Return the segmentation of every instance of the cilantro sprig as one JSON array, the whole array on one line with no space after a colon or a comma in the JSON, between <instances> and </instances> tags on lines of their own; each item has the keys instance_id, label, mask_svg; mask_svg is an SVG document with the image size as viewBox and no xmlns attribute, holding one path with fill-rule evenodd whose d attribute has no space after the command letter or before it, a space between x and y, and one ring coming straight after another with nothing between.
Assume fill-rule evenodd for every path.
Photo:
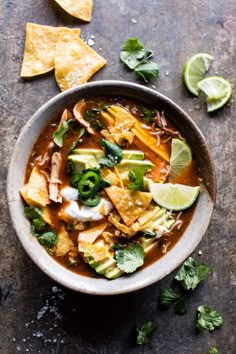
<instances>
[{"instance_id":1,"label":"cilantro sprig","mask_svg":"<svg viewBox=\"0 0 236 354\"><path fill-rule=\"evenodd\" d=\"M220 353L216 347L213 347L209 348L209 349L207 353L208 354L220 354Z\"/></svg>"},{"instance_id":2,"label":"cilantro sprig","mask_svg":"<svg viewBox=\"0 0 236 354\"><path fill-rule=\"evenodd\" d=\"M209 268L207 265L199 263L191 257L189 257L183 264L179 270L175 277L176 280L180 282L184 289L189 290L193 290L197 287L200 282L207 278L207 277L209 273Z\"/></svg>"},{"instance_id":3,"label":"cilantro sprig","mask_svg":"<svg viewBox=\"0 0 236 354\"><path fill-rule=\"evenodd\" d=\"M59 128L53 134L53 138L54 142L57 146L62 147L63 145L63 138L64 134L68 131L70 127L69 122L65 121L63 121Z\"/></svg>"},{"instance_id":4,"label":"cilantro sprig","mask_svg":"<svg viewBox=\"0 0 236 354\"><path fill-rule=\"evenodd\" d=\"M42 212L40 208L36 207L25 207L24 209L24 213L25 217L31 221L31 231L32 235L37 237L39 235L40 231L42 231L45 229L46 223L43 219L42 216Z\"/></svg>"},{"instance_id":5,"label":"cilantro sprig","mask_svg":"<svg viewBox=\"0 0 236 354\"><path fill-rule=\"evenodd\" d=\"M164 288L160 290L160 295L159 299L160 307L165 310L171 308L173 304L174 306L176 314L183 315L187 313L187 308L183 295L177 293L171 288Z\"/></svg>"},{"instance_id":6,"label":"cilantro sprig","mask_svg":"<svg viewBox=\"0 0 236 354\"><path fill-rule=\"evenodd\" d=\"M133 242L131 242L126 246L119 245L119 244L115 245L115 252L114 257L116 261L118 268L126 273L132 273L138 268L144 264L144 260L145 254L142 246L137 243Z\"/></svg>"},{"instance_id":7,"label":"cilantro sprig","mask_svg":"<svg viewBox=\"0 0 236 354\"><path fill-rule=\"evenodd\" d=\"M221 315L210 307L206 305L202 305L198 307L197 312L197 321L196 325L198 329L212 331L219 327L223 324L223 319Z\"/></svg>"},{"instance_id":8,"label":"cilantro sprig","mask_svg":"<svg viewBox=\"0 0 236 354\"><path fill-rule=\"evenodd\" d=\"M148 169L149 168L144 167L144 168L139 167L141 168L134 168L133 170L129 171L128 176L130 180L133 183L128 184L128 187L130 190L141 191L144 189L144 176Z\"/></svg>"},{"instance_id":9,"label":"cilantro sprig","mask_svg":"<svg viewBox=\"0 0 236 354\"><path fill-rule=\"evenodd\" d=\"M146 344L150 342L153 334L156 328L156 326L151 322L153 321L145 321L142 325L137 327L136 330L136 342L138 345L142 345Z\"/></svg>"},{"instance_id":10,"label":"cilantro sprig","mask_svg":"<svg viewBox=\"0 0 236 354\"><path fill-rule=\"evenodd\" d=\"M101 166L112 167L121 162L122 158L123 155L122 150L117 144L113 143L110 142L104 139L101 140L101 144L104 148L106 157L102 158L99 159L99 163Z\"/></svg>"},{"instance_id":11,"label":"cilantro sprig","mask_svg":"<svg viewBox=\"0 0 236 354\"><path fill-rule=\"evenodd\" d=\"M153 56L153 51L145 49L143 45L139 42L137 38L129 38L122 43L120 57L121 61L127 65L129 69L133 70L135 74L143 79L147 82L158 77L159 71L158 67L156 63L150 60Z\"/></svg>"}]
</instances>

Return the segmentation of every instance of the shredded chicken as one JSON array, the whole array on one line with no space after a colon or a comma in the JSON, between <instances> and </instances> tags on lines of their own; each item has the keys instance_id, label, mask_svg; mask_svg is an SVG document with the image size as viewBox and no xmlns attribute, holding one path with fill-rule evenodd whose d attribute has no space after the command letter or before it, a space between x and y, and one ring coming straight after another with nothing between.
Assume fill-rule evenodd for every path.
<instances>
[{"instance_id":1,"label":"shredded chicken","mask_svg":"<svg viewBox=\"0 0 236 354\"><path fill-rule=\"evenodd\" d=\"M82 99L74 106L73 111L74 115L77 120L87 131L89 133L93 135L95 134L95 132L90 125L90 123L85 120L82 114L82 111L86 104L84 99Z\"/></svg>"},{"instance_id":2,"label":"shredded chicken","mask_svg":"<svg viewBox=\"0 0 236 354\"><path fill-rule=\"evenodd\" d=\"M51 173L49 185L49 198L53 201L57 203L61 203L62 202L62 198L59 192L59 184L61 184L61 182L59 178L62 161L61 154L57 152L56 152L52 155L51 166Z\"/></svg>"}]
</instances>

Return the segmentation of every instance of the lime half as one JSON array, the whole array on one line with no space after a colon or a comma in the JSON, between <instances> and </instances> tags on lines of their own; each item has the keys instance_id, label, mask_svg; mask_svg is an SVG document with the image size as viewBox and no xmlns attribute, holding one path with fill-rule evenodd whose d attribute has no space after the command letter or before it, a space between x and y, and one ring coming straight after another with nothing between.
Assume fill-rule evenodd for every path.
<instances>
[{"instance_id":1,"label":"lime half","mask_svg":"<svg viewBox=\"0 0 236 354\"><path fill-rule=\"evenodd\" d=\"M173 138L172 141L171 151L170 164L170 179L172 180L182 172L185 168L192 160L192 154L190 148L184 141L179 139Z\"/></svg>"},{"instance_id":2,"label":"lime half","mask_svg":"<svg viewBox=\"0 0 236 354\"><path fill-rule=\"evenodd\" d=\"M149 183L149 189L153 196L153 200L160 206L172 211L179 211L184 210L188 208L193 205L197 198L199 194L200 190L200 186L193 187L180 184L174 184L168 183L164 184L160 183L155 183L151 181Z\"/></svg>"},{"instance_id":3,"label":"lime half","mask_svg":"<svg viewBox=\"0 0 236 354\"><path fill-rule=\"evenodd\" d=\"M207 111L210 112L217 110L225 105L230 98L232 94L232 87L229 81L228 81L221 77L217 76L211 76L213 77L208 77L198 82L198 86L201 91L206 95Z\"/></svg>"},{"instance_id":4,"label":"lime half","mask_svg":"<svg viewBox=\"0 0 236 354\"><path fill-rule=\"evenodd\" d=\"M205 53L199 53L186 60L188 61L184 64L183 73L183 80L187 88L193 95L198 96L199 92L198 82L203 79L210 66L213 61L214 58L210 55Z\"/></svg>"}]
</instances>

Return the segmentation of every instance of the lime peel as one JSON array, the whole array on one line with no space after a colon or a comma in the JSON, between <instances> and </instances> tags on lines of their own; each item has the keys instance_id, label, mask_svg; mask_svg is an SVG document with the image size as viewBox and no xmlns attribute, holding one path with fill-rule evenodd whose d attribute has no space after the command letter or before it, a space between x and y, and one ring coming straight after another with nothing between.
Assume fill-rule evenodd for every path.
<instances>
[{"instance_id":1,"label":"lime peel","mask_svg":"<svg viewBox=\"0 0 236 354\"><path fill-rule=\"evenodd\" d=\"M208 77L198 82L198 86L201 91L206 95L207 110L208 112L212 112L221 108L226 104L232 95L232 87L230 83L230 82L219 76L211 76L213 77Z\"/></svg>"},{"instance_id":2,"label":"lime peel","mask_svg":"<svg viewBox=\"0 0 236 354\"><path fill-rule=\"evenodd\" d=\"M149 183L149 190L153 196L153 200L160 206L172 211L181 211L186 209L193 205L197 198L199 194L200 190L199 186L194 187L180 184L164 183L166 184L159 183L155 183L151 181Z\"/></svg>"},{"instance_id":3,"label":"lime peel","mask_svg":"<svg viewBox=\"0 0 236 354\"><path fill-rule=\"evenodd\" d=\"M184 65L183 70L183 80L187 88L193 95L197 96L199 95L199 91L198 82L202 80L207 71L209 70L210 66L214 59L212 56L206 53L198 53L189 58Z\"/></svg>"},{"instance_id":4,"label":"lime peel","mask_svg":"<svg viewBox=\"0 0 236 354\"><path fill-rule=\"evenodd\" d=\"M173 137L172 142L171 148L170 167L170 180L172 180L181 173L192 160L192 155L191 150L187 143L182 140Z\"/></svg>"}]
</instances>

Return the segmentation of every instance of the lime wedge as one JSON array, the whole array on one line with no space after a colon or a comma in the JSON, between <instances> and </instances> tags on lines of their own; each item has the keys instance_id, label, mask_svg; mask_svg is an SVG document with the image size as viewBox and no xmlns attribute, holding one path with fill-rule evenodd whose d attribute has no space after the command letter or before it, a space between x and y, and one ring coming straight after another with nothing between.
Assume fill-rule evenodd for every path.
<instances>
[{"instance_id":1,"label":"lime wedge","mask_svg":"<svg viewBox=\"0 0 236 354\"><path fill-rule=\"evenodd\" d=\"M179 139L173 138L172 141L171 151L170 164L170 179L172 180L183 171L188 164L192 161L192 155L191 151L189 147L184 141Z\"/></svg>"},{"instance_id":2,"label":"lime wedge","mask_svg":"<svg viewBox=\"0 0 236 354\"><path fill-rule=\"evenodd\" d=\"M184 210L188 208L193 205L197 198L199 194L200 190L200 186L194 187L179 184L164 183L166 184L159 183L155 183L151 181L149 183L149 189L153 196L153 200L160 206L172 211L179 211Z\"/></svg>"},{"instance_id":3,"label":"lime wedge","mask_svg":"<svg viewBox=\"0 0 236 354\"><path fill-rule=\"evenodd\" d=\"M225 105L230 98L232 94L232 87L229 81L228 81L221 77L217 76L211 76L213 77L208 77L198 82L198 86L201 91L207 96L206 100L207 106L207 111L210 112L217 110Z\"/></svg>"},{"instance_id":4,"label":"lime wedge","mask_svg":"<svg viewBox=\"0 0 236 354\"><path fill-rule=\"evenodd\" d=\"M210 66L213 61L214 58L210 55L205 53L199 53L186 60L188 61L184 64L183 71L183 80L187 88L193 95L198 96L199 92L198 82L203 79Z\"/></svg>"}]
</instances>

